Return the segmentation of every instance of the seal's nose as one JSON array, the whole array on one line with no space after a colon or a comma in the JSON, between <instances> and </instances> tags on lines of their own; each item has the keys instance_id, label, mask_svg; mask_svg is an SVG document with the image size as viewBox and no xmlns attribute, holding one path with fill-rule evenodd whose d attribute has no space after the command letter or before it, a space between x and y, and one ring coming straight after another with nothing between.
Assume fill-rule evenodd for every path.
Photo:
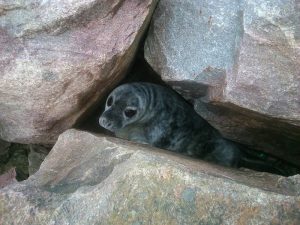
<instances>
[{"instance_id":1,"label":"seal's nose","mask_svg":"<svg viewBox=\"0 0 300 225\"><path fill-rule=\"evenodd\" d=\"M101 116L99 119L99 122L100 126L101 126L107 129L110 129L112 125L110 121L108 120L107 119L107 118Z\"/></svg>"}]
</instances>

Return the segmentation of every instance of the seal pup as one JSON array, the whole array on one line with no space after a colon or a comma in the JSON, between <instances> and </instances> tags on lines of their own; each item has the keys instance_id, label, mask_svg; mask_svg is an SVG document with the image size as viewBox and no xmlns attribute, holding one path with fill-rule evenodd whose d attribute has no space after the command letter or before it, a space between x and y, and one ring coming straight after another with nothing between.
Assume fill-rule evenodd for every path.
<instances>
[{"instance_id":1,"label":"seal pup","mask_svg":"<svg viewBox=\"0 0 300 225\"><path fill-rule=\"evenodd\" d=\"M114 133L117 137L165 149L195 157L225 166L250 168L255 170L269 172L287 176L299 173L299 169L285 165L280 161L271 157L271 160L263 159L252 150L223 138L220 133L194 111L191 105L186 102L179 94L169 88L154 84L141 82L139 83L130 83L121 85L111 92L106 101L105 109L99 119L100 125Z\"/></svg>"},{"instance_id":2,"label":"seal pup","mask_svg":"<svg viewBox=\"0 0 300 225\"><path fill-rule=\"evenodd\" d=\"M240 156L240 152L238 148L233 142L223 139L217 130L212 127L209 123L199 116L189 104L172 89L158 85L149 83L131 83L124 84L116 88L108 97L106 101L105 109L99 119L100 125L114 133L117 137L137 142L146 144L199 158L222 165L227 166L238 167Z\"/></svg>"}]
</instances>

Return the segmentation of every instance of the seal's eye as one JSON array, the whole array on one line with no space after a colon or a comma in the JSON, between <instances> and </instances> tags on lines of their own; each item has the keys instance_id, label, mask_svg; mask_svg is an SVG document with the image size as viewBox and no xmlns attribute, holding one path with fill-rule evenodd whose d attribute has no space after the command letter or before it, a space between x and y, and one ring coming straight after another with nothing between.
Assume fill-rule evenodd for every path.
<instances>
[{"instance_id":1,"label":"seal's eye","mask_svg":"<svg viewBox=\"0 0 300 225\"><path fill-rule=\"evenodd\" d=\"M113 102L113 98L110 96L107 101L107 103L106 103L109 108L111 106Z\"/></svg>"},{"instance_id":2,"label":"seal's eye","mask_svg":"<svg viewBox=\"0 0 300 225\"><path fill-rule=\"evenodd\" d=\"M125 109L124 113L127 118L132 118L135 114L136 116L137 110L135 109Z\"/></svg>"}]
</instances>

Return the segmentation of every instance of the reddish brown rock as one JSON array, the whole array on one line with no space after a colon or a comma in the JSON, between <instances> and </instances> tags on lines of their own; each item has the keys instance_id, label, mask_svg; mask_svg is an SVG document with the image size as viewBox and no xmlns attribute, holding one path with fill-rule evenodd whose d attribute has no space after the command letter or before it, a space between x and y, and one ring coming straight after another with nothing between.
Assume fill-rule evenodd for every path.
<instances>
[{"instance_id":1,"label":"reddish brown rock","mask_svg":"<svg viewBox=\"0 0 300 225\"><path fill-rule=\"evenodd\" d=\"M79 1L75 0L53 1L45 1L28 0L24 1L3 1L0 5L0 138L13 142L30 143L53 143L60 133L73 125L78 119L85 112L124 76L133 58L140 39L144 32L155 6L156 0L115 0L109 1L89 0Z\"/></svg>"},{"instance_id":2,"label":"reddish brown rock","mask_svg":"<svg viewBox=\"0 0 300 225\"><path fill-rule=\"evenodd\" d=\"M60 136L57 142L37 172L27 180L20 183L13 184L0 190L0 224L4 225L19 224L25 225L62 224L82 225L97 224L230 224L300 224L300 176L282 177L269 174L246 171L240 171L209 164L205 162L187 158L164 151L110 137L97 136L84 132L73 130L68 130Z\"/></svg>"},{"instance_id":3,"label":"reddish brown rock","mask_svg":"<svg viewBox=\"0 0 300 225\"><path fill-rule=\"evenodd\" d=\"M170 84L176 90L194 103L196 111L220 131L225 137L251 146L257 149L270 153L300 166L300 43L299 2L292 0L279 0L267 1L261 0L229 1L207 0L199 1L161 0L156 8L145 46L145 57L154 70L160 74L163 80Z\"/></svg>"}]
</instances>

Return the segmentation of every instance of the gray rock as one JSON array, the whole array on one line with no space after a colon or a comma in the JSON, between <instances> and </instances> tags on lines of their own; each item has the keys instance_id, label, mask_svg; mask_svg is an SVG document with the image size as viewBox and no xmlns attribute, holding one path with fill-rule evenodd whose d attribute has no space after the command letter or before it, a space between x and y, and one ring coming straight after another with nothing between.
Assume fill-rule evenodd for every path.
<instances>
[{"instance_id":1,"label":"gray rock","mask_svg":"<svg viewBox=\"0 0 300 225\"><path fill-rule=\"evenodd\" d=\"M81 224L198 224L300 224L300 216L299 175L287 178L264 173L260 173L249 171L240 171L209 164L205 162L181 157L168 151L164 151L110 137L97 136L84 132L73 130L68 130L60 136L57 142L37 172L26 181L8 186L0 190L0 223L4 225L19 224L41 225L46 224Z\"/></svg>"},{"instance_id":2,"label":"gray rock","mask_svg":"<svg viewBox=\"0 0 300 225\"><path fill-rule=\"evenodd\" d=\"M75 0L54 0L50 1L40 0L5 0L0 2L0 125L0 138L10 142L27 143L54 143L60 133L74 125L76 121L124 76L133 58L139 42L147 26L157 0L116 0L110 1L88 0L81 1Z\"/></svg>"},{"instance_id":3,"label":"gray rock","mask_svg":"<svg viewBox=\"0 0 300 225\"><path fill-rule=\"evenodd\" d=\"M196 111L216 128L220 130L225 137L250 145L255 148L271 153L296 164L300 165L300 72L300 4L294 0L276 0L272 1L258 0L241 0L227 1L209 0L199 1L161 0L156 8L145 45L145 57L154 70L161 75L163 79L186 98L194 103Z\"/></svg>"}]
</instances>

